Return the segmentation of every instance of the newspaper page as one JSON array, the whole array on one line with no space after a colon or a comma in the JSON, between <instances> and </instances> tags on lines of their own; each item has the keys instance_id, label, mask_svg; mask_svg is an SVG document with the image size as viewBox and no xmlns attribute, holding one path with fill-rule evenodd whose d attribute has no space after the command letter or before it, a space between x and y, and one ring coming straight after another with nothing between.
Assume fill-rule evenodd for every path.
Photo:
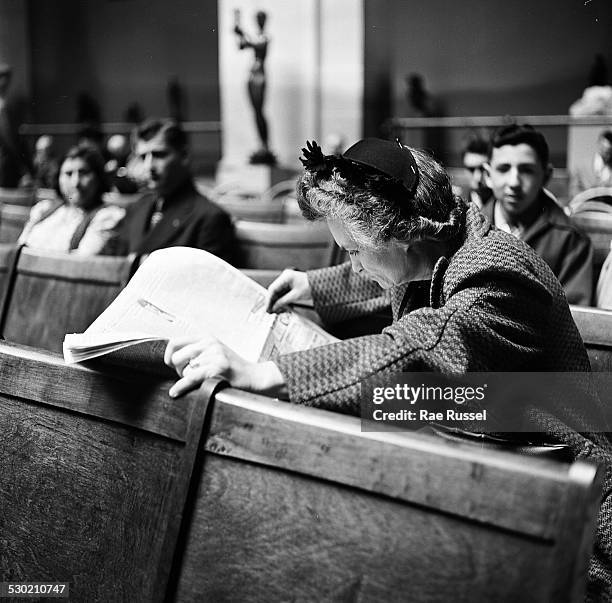
<instances>
[{"instance_id":1,"label":"newspaper page","mask_svg":"<svg viewBox=\"0 0 612 603\"><path fill-rule=\"evenodd\" d=\"M272 358L278 354L312 347L337 340L312 322L292 312L275 315L265 312L265 289L238 270L219 258L205 251L186 247L173 247L155 251L146 259L127 285L110 305L90 326L83 334L68 334L64 341L64 355L66 362L77 362L105 354L140 342L188 336L212 335L247 360L254 361Z\"/></svg>"}]
</instances>

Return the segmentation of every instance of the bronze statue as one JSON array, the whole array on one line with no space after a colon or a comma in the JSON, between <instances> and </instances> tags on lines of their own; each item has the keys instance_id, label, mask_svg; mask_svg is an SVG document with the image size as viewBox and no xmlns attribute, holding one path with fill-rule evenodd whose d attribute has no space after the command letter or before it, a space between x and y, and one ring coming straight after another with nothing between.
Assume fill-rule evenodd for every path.
<instances>
[{"instance_id":1,"label":"bronze statue","mask_svg":"<svg viewBox=\"0 0 612 603\"><path fill-rule=\"evenodd\" d=\"M254 111L256 124L260 140L261 148L251 155L250 162L254 163L275 164L276 160L274 154L269 150L268 141L268 126L263 111L263 106L265 97L266 81L265 69L264 65L267 53L269 38L265 33L266 13L262 11L256 12L256 22L259 30L253 37L245 34L240 24L240 9L235 9L234 14L234 32L238 37L240 50L247 48L252 48L254 53L254 60L248 80L248 93Z\"/></svg>"}]
</instances>

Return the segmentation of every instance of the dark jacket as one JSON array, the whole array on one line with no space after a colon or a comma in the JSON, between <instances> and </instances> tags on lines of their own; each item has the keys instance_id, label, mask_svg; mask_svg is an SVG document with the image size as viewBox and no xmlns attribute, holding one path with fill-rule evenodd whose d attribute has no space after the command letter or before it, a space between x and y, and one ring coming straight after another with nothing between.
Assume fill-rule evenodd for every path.
<instances>
[{"instance_id":1,"label":"dark jacket","mask_svg":"<svg viewBox=\"0 0 612 603\"><path fill-rule=\"evenodd\" d=\"M208 251L229 262L234 264L238 248L231 219L227 213L214 203L198 193L192 182L189 181L172 195L165 199L162 217L158 223L149 230L150 221L155 208L157 197L156 193L146 193L143 197L128 208L126 215L119 229L119 252L123 254L134 252L141 254L149 253L157 249L176 246L194 247Z\"/></svg>"},{"instance_id":2,"label":"dark jacket","mask_svg":"<svg viewBox=\"0 0 612 603\"><path fill-rule=\"evenodd\" d=\"M535 220L524 232L520 238L537 252L551 268L563 287L569 304L591 306L594 286L592 245L588 236L571 223L570 219L552 199L542 192L538 201L542 207L542 211ZM494 225L494 211L495 203L489 203L481 211Z\"/></svg>"},{"instance_id":3,"label":"dark jacket","mask_svg":"<svg viewBox=\"0 0 612 603\"><path fill-rule=\"evenodd\" d=\"M394 322L379 334L351 339L314 349L282 356L275 360L287 384L290 401L353 414L359 414L360 383L369 376L412 371L436 371L452 373L472 371L589 371L590 367L582 341L570 313L562 288L550 269L532 249L510 234L494 229L473 205L467 212L465 240L454 254L437 262L430 282L413 283L393 289L388 297L377 285L355 275L347 264L308 273L316 309L326 324L373 312L391 302ZM545 432L547 440L567 444L574 457L592 458L606 466L607 472L595 551L591 564L589 590L593 601L602 600L605 592L612 596L612 446L606 434L581 434L569 427L572 422L572 409L559 409L558 416L532 409L523 418L536 431Z\"/></svg>"}]
</instances>

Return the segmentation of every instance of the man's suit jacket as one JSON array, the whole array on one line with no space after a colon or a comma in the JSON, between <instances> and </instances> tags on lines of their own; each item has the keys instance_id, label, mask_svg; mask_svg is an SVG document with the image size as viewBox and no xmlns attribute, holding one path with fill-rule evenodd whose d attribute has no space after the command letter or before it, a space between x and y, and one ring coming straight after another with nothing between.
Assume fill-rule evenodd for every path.
<instances>
[{"instance_id":1,"label":"man's suit jacket","mask_svg":"<svg viewBox=\"0 0 612 603\"><path fill-rule=\"evenodd\" d=\"M153 192L145 194L142 198L129 207L125 218L120 227L119 234L119 251L123 254L134 252L141 254L149 253L157 249L176 246L193 247L206 250L231 263L235 263L238 253L238 249L231 217L217 205L197 192L190 180L172 195L165 199L163 212L160 221L149 229L152 214L155 210L157 195Z\"/></svg>"}]
</instances>

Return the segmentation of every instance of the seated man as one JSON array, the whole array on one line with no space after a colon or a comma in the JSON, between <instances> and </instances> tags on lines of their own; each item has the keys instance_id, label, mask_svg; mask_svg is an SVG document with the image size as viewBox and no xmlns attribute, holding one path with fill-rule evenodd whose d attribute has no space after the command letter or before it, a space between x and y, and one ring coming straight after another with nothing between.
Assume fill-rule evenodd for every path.
<instances>
[{"instance_id":1,"label":"seated man","mask_svg":"<svg viewBox=\"0 0 612 603\"><path fill-rule=\"evenodd\" d=\"M596 187L612 187L612 130L606 130L600 133L597 143L597 151L590 165L582 165L573 170L571 175L570 192L570 196L573 197L582 191Z\"/></svg>"},{"instance_id":2,"label":"seated man","mask_svg":"<svg viewBox=\"0 0 612 603\"><path fill-rule=\"evenodd\" d=\"M129 207L119 233L121 252L125 254L132 252L146 254L160 248L176 246L185 246L204 249L233 264L237 249L231 218L225 211L196 191L189 165L186 133L173 121L152 120L142 125L137 132L135 152L142 164L150 191L140 200Z\"/></svg>"},{"instance_id":3,"label":"seated man","mask_svg":"<svg viewBox=\"0 0 612 603\"><path fill-rule=\"evenodd\" d=\"M499 129L492 137L490 163L488 169L490 183L495 200L482 210L494 226L513 234L532 247L547 262L564 289L569 304L590 305L593 291L593 250L589 238L574 226L552 197L544 188L553 170L549 163L549 150L544 136L529 126L510 125Z\"/></svg>"},{"instance_id":4,"label":"seated man","mask_svg":"<svg viewBox=\"0 0 612 603\"><path fill-rule=\"evenodd\" d=\"M463 150L462 156L463 164L470 175L469 184L470 188L469 199L481 210L492 198L492 192L487 184L485 166L488 162L489 142L481 138L476 136L469 139Z\"/></svg>"}]
</instances>

